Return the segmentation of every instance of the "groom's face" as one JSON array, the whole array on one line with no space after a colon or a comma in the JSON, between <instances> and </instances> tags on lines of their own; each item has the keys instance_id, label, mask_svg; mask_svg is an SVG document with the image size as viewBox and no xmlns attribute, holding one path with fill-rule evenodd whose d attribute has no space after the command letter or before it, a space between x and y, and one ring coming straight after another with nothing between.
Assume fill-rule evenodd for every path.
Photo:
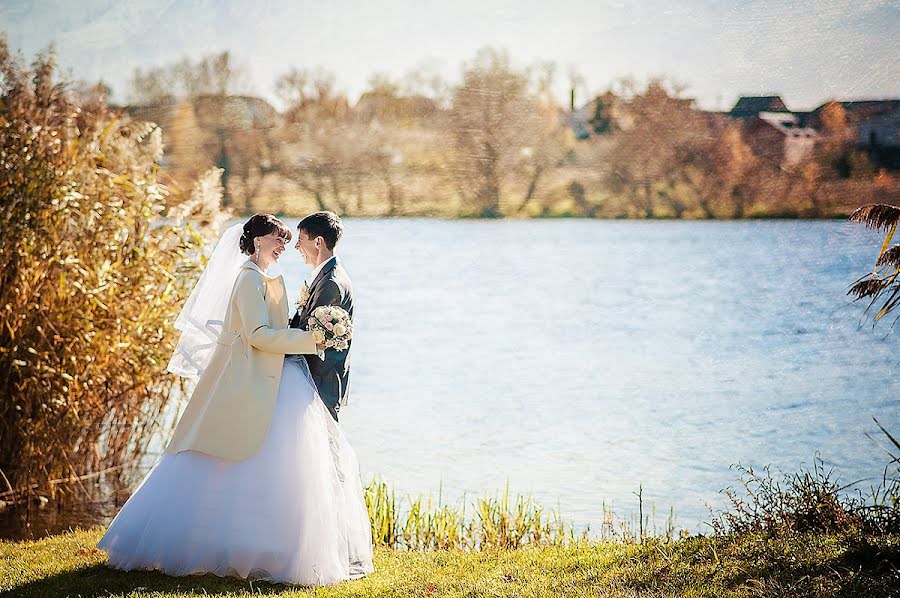
<instances>
[{"instance_id":1,"label":"groom's face","mask_svg":"<svg viewBox=\"0 0 900 598\"><path fill-rule=\"evenodd\" d=\"M298 231L297 240L295 247L301 254L306 264L315 265L318 254L319 248L317 244L324 241L320 238L313 238L305 231L301 229Z\"/></svg>"}]
</instances>

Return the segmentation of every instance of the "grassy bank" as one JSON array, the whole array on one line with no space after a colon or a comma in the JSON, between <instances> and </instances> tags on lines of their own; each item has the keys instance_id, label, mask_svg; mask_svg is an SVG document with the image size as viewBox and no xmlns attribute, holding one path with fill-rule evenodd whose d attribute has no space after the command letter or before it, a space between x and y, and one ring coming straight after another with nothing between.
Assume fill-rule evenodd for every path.
<instances>
[{"instance_id":1,"label":"grassy bank","mask_svg":"<svg viewBox=\"0 0 900 598\"><path fill-rule=\"evenodd\" d=\"M817 458L813 469L774 477L768 469L758 472L742 467L739 487L726 490L731 506L710 520L711 535L693 535L667 527L663 533L648 532L640 521L637 530L610 515L589 537L561 524L558 514L547 513L527 497L504 495L475 500L470 510L410 498L403 504L385 483L374 479L365 492L376 547L374 575L328 588L302 588L211 576L171 577L154 572L121 572L105 567L106 555L95 547L104 529L76 530L34 541L0 542L0 597L107 596L249 596L258 594L292 596L725 596L811 596L900 597L900 481L893 467L899 461L893 454L882 483L866 492L849 492ZM882 428L893 447L900 444Z\"/></svg>"},{"instance_id":2,"label":"grassy bank","mask_svg":"<svg viewBox=\"0 0 900 598\"><path fill-rule=\"evenodd\" d=\"M833 534L794 534L776 538L759 534L690 537L677 541L650 540L640 543L578 541L565 545L493 551L467 552L458 550L418 552L379 548L376 552L376 572L368 578L327 588L305 589L207 575L177 578L149 572L120 572L105 567L106 554L93 547L102 535L102 528L67 533L33 542L0 542L0 590L3 596L154 596L160 598L197 595L245 596L257 595L304 596L680 596L900 596L900 537L895 535Z\"/></svg>"}]
</instances>

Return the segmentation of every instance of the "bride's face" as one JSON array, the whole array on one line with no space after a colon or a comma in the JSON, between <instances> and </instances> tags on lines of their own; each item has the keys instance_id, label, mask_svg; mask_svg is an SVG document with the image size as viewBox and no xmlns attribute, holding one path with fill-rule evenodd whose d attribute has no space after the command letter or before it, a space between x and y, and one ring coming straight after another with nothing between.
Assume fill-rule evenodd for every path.
<instances>
[{"instance_id":1,"label":"bride's face","mask_svg":"<svg viewBox=\"0 0 900 598\"><path fill-rule=\"evenodd\" d=\"M277 261L285 249L285 239L278 234L278 232L274 232L264 236L257 237L259 244L259 259L271 262Z\"/></svg>"}]
</instances>

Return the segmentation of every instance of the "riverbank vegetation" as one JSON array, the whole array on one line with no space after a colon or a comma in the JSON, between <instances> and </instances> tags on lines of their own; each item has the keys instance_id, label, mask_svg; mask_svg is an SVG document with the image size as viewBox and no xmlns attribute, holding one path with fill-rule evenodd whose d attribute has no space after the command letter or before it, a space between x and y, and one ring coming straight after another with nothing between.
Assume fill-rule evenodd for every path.
<instances>
[{"instance_id":1,"label":"riverbank vegetation","mask_svg":"<svg viewBox=\"0 0 900 598\"><path fill-rule=\"evenodd\" d=\"M900 509L896 455L892 455L881 484L874 484L873 494L847 492L817 460L812 470L781 476L743 470L741 489L727 491L731 505L712 519L709 536L678 533L643 534L622 525L623 532L590 536L569 531L544 518L542 511L525 497L475 500L470 516L443 506L423 509L422 500L410 500L402 516L392 493L382 482L369 485L367 495L376 546L376 572L367 578L327 588L308 589L209 575L173 578L156 572L120 572L104 566L106 555L95 547L103 529L78 530L30 542L0 542L0 591L9 596L155 596L164 598L199 595L366 596L760 596L842 596L858 598L900 595Z\"/></svg>"},{"instance_id":2,"label":"riverbank vegetation","mask_svg":"<svg viewBox=\"0 0 900 598\"><path fill-rule=\"evenodd\" d=\"M95 547L103 529L81 529L33 541L0 543L0 589L4 596L160 596L164 598L195 595L374 596L731 596L814 596L879 597L900 595L900 445L877 421L881 434L871 438L881 443L889 459L881 479L846 485L817 458L811 469L780 475L740 467L740 484L724 491L729 505L711 518L708 534L692 534L669 527L650 533L646 520L627 522L609 515L596 530L576 532L555 513L548 514L527 497L486 497L457 507L410 498L399 502L386 483L376 480L366 488L366 499L374 532L376 572L368 578L328 588L307 589L211 575L175 577L147 571L121 572L105 567L106 555Z\"/></svg>"},{"instance_id":3,"label":"riverbank vegetation","mask_svg":"<svg viewBox=\"0 0 900 598\"><path fill-rule=\"evenodd\" d=\"M221 218L218 172L212 171L185 194L175 195L161 183L162 133L157 126L111 110L100 101L81 98L57 79L53 55L39 56L29 68L11 54L4 39L0 39L0 262L0 492L2 501L28 500L31 495L84 490L79 480L105 472L108 478L129 478L153 434L165 434L160 417L179 387L174 377L162 375L174 345L173 322L192 285L191 269L202 263L202 247Z\"/></svg>"}]
</instances>

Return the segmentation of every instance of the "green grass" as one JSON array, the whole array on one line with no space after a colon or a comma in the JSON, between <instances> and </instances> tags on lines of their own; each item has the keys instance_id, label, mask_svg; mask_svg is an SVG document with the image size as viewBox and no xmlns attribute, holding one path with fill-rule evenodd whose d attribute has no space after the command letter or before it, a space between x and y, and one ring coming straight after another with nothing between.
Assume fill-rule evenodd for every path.
<instances>
[{"instance_id":1,"label":"green grass","mask_svg":"<svg viewBox=\"0 0 900 598\"><path fill-rule=\"evenodd\" d=\"M376 572L365 579L322 588L308 589L211 576L171 577L153 572L121 572L105 567L106 554L94 548L104 530L99 528L71 532L31 542L0 542L0 595L44 597L65 596L151 596L162 598L189 596L249 596L253 595L306 596L596 596L620 597L683 596L900 596L900 539L897 535L823 534L696 536L677 541L653 539L640 543L605 541L576 541L563 545L528 547L515 550L461 551L407 551L384 548L376 549Z\"/></svg>"}]
</instances>

